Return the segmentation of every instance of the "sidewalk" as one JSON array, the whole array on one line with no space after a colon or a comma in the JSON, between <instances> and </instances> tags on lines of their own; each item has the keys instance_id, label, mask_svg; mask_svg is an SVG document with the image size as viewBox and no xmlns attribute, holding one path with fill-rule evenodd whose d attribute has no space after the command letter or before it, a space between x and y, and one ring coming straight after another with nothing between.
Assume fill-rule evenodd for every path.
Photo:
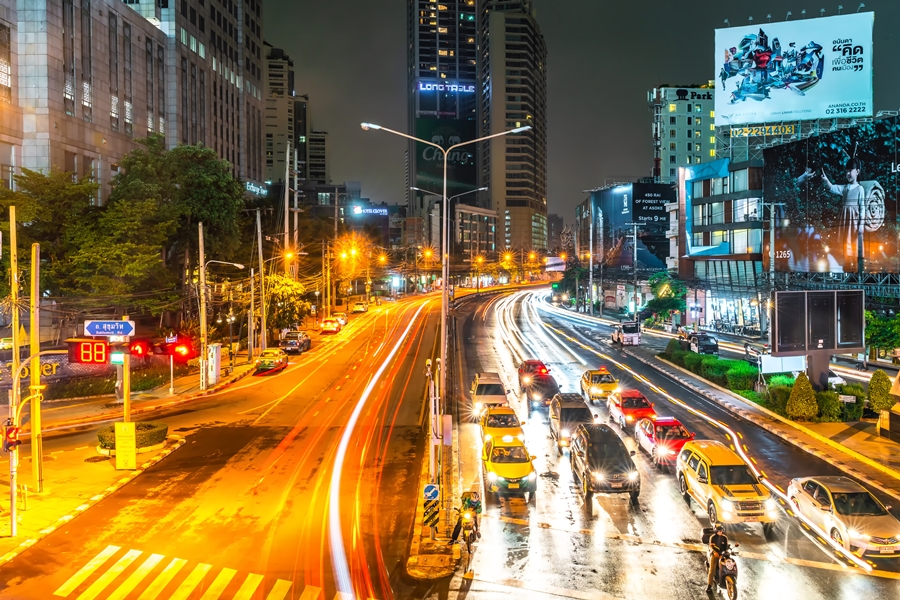
<instances>
[{"instance_id":1,"label":"sidewalk","mask_svg":"<svg viewBox=\"0 0 900 600\"><path fill-rule=\"evenodd\" d=\"M873 487L900 500L900 444L874 435L875 425L866 422L850 423L797 423L784 418L729 391L703 379L686 370L656 357L656 352L640 347L625 347L625 352L739 416L762 427L792 444L836 466Z\"/></svg>"}]
</instances>

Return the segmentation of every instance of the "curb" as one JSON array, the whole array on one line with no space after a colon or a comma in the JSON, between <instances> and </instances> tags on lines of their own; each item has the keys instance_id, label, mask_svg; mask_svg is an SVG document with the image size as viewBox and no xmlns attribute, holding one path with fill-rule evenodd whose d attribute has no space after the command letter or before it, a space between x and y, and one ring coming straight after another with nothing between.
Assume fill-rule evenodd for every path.
<instances>
[{"instance_id":1,"label":"curb","mask_svg":"<svg viewBox=\"0 0 900 600\"><path fill-rule=\"evenodd\" d=\"M143 447L136 448L136 454L146 454L164 448L167 440L154 445ZM95 448L99 455L113 457L117 454L115 449L109 449L101 448L99 445Z\"/></svg>"},{"instance_id":2,"label":"curb","mask_svg":"<svg viewBox=\"0 0 900 600\"><path fill-rule=\"evenodd\" d=\"M13 550L0 557L0 567L14 559L20 554L46 537L60 527L66 524L133 480L147 469L154 465L186 443L186 438L172 434L167 439L174 439L174 444L142 464L135 470L130 472L76 508L68 514L62 516L51 525L41 530L36 537L25 540Z\"/></svg>"},{"instance_id":3,"label":"curb","mask_svg":"<svg viewBox=\"0 0 900 600\"><path fill-rule=\"evenodd\" d=\"M757 415L743 408L709 394L701 387L693 383L665 370L660 365L628 351L627 354L660 372L710 401L718 404L730 412L774 434L780 438L806 452L831 464L900 501L900 492L885 487L879 482L844 463L836 460L834 456L823 452L800 439L771 428L768 423ZM882 472L900 481L900 473L878 463L801 425L792 422L761 406L753 405L773 419L783 423L812 438L848 456ZM703 380L704 385L717 390L739 400L743 403L745 399L713 383ZM695 374L659 357L655 357L657 361L662 362L668 367L695 378Z\"/></svg>"}]
</instances>

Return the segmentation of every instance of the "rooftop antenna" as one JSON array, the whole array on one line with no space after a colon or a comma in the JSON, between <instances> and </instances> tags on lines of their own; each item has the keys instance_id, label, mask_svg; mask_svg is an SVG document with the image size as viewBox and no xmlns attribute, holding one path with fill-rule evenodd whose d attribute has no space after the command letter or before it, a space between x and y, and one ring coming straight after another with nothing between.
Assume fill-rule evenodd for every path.
<instances>
[{"instance_id":1,"label":"rooftop antenna","mask_svg":"<svg viewBox=\"0 0 900 600\"><path fill-rule=\"evenodd\" d=\"M825 12L825 8L821 8L820 11L820 17L824 17L826 10Z\"/></svg>"},{"instance_id":2,"label":"rooftop antenna","mask_svg":"<svg viewBox=\"0 0 900 600\"><path fill-rule=\"evenodd\" d=\"M724 21L724 24L729 27L730 27L730 24L729 19L726 18Z\"/></svg>"},{"instance_id":3,"label":"rooftop antenna","mask_svg":"<svg viewBox=\"0 0 900 600\"><path fill-rule=\"evenodd\" d=\"M801 11L801 18L804 19L805 19L806 11L807 10L803 9Z\"/></svg>"},{"instance_id":4,"label":"rooftop antenna","mask_svg":"<svg viewBox=\"0 0 900 600\"><path fill-rule=\"evenodd\" d=\"M789 19L792 15L793 14L791 10L787 11L786 20L790 20Z\"/></svg>"},{"instance_id":5,"label":"rooftop antenna","mask_svg":"<svg viewBox=\"0 0 900 600\"><path fill-rule=\"evenodd\" d=\"M842 9L843 11L843 5L839 4L838 7L838 13L840 16Z\"/></svg>"},{"instance_id":6,"label":"rooftop antenna","mask_svg":"<svg viewBox=\"0 0 900 600\"><path fill-rule=\"evenodd\" d=\"M766 15L768 22L772 22L771 21L772 16L770 12L769 14Z\"/></svg>"},{"instance_id":7,"label":"rooftop antenna","mask_svg":"<svg viewBox=\"0 0 900 600\"><path fill-rule=\"evenodd\" d=\"M858 7L856 12L858 13L862 8L865 8L865 4L864 3L860 3L859 7Z\"/></svg>"},{"instance_id":8,"label":"rooftop antenna","mask_svg":"<svg viewBox=\"0 0 900 600\"><path fill-rule=\"evenodd\" d=\"M749 24L751 25L753 24L753 20L754 20L753 16L750 16L749 19Z\"/></svg>"}]
</instances>

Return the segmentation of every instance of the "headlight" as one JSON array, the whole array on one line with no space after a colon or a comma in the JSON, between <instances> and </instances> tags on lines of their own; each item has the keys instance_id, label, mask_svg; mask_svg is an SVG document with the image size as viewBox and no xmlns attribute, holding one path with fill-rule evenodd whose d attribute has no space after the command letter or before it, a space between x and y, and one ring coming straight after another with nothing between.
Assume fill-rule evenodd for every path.
<instances>
[{"instance_id":1,"label":"headlight","mask_svg":"<svg viewBox=\"0 0 900 600\"><path fill-rule=\"evenodd\" d=\"M595 394L601 393L600 392L600 388L596 386L592 386L590 389L590 393Z\"/></svg>"},{"instance_id":2,"label":"headlight","mask_svg":"<svg viewBox=\"0 0 900 600\"><path fill-rule=\"evenodd\" d=\"M487 476L488 481L494 483L497 479L497 475L493 472L489 472L488 471Z\"/></svg>"},{"instance_id":3,"label":"headlight","mask_svg":"<svg viewBox=\"0 0 900 600\"><path fill-rule=\"evenodd\" d=\"M776 500L775 499L770 497L770 498L765 501L765 507L767 511L772 511L776 510L777 506Z\"/></svg>"},{"instance_id":4,"label":"headlight","mask_svg":"<svg viewBox=\"0 0 900 600\"><path fill-rule=\"evenodd\" d=\"M633 471L628 474L628 476L629 480L633 481L637 479L639 475L638 471Z\"/></svg>"},{"instance_id":5,"label":"headlight","mask_svg":"<svg viewBox=\"0 0 900 600\"><path fill-rule=\"evenodd\" d=\"M622 391L620 387L617 387L614 391L614 393L618 394L619 393Z\"/></svg>"},{"instance_id":6,"label":"headlight","mask_svg":"<svg viewBox=\"0 0 900 600\"><path fill-rule=\"evenodd\" d=\"M465 512L463 516L464 519L467 520L471 520L472 518L472 516L470 512Z\"/></svg>"},{"instance_id":7,"label":"headlight","mask_svg":"<svg viewBox=\"0 0 900 600\"><path fill-rule=\"evenodd\" d=\"M604 475L602 472L596 471L594 473L593 471L593 476L595 479L599 481L604 479Z\"/></svg>"},{"instance_id":8,"label":"headlight","mask_svg":"<svg viewBox=\"0 0 900 600\"><path fill-rule=\"evenodd\" d=\"M658 449L658 453L664 456L670 456L674 455L674 451L672 449L665 447L659 447Z\"/></svg>"},{"instance_id":9,"label":"headlight","mask_svg":"<svg viewBox=\"0 0 900 600\"><path fill-rule=\"evenodd\" d=\"M871 536L854 529L848 530L848 535L851 539L855 539L868 540Z\"/></svg>"},{"instance_id":10,"label":"headlight","mask_svg":"<svg viewBox=\"0 0 900 600\"><path fill-rule=\"evenodd\" d=\"M476 414L477 413L481 413L483 409L483 405L480 403L476 403L474 406Z\"/></svg>"},{"instance_id":11,"label":"headlight","mask_svg":"<svg viewBox=\"0 0 900 600\"><path fill-rule=\"evenodd\" d=\"M734 510L734 506L732 502L728 500L721 500L721 507L724 513L725 512L730 512Z\"/></svg>"},{"instance_id":12,"label":"headlight","mask_svg":"<svg viewBox=\"0 0 900 600\"><path fill-rule=\"evenodd\" d=\"M560 436L563 437L567 438L570 437L570 433L568 429L562 429L560 432Z\"/></svg>"},{"instance_id":13,"label":"headlight","mask_svg":"<svg viewBox=\"0 0 900 600\"><path fill-rule=\"evenodd\" d=\"M524 376L523 379L523 383L527 384L531 382L531 377L529 376Z\"/></svg>"},{"instance_id":14,"label":"headlight","mask_svg":"<svg viewBox=\"0 0 900 600\"><path fill-rule=\"evenodd\" d=\"M518 439L524 442L524 434L520 434L515 437Z\"/></svg>"},{"instance_id":15,"label":"headlight","mask_svg":"<svg viewBox=\"0 0 900 600\"><path fill-rule=\"evenodd\" d=\"M529 475L527 475L525 479L529 481L534 481L536 478L536 472L532 471Z\"/></svg>"},{"instance_id":16,"label":"headlight","mask_svg":"<svg viewBox=\"0 0 900 600\"><path fill-rule=\"evenodd\" d=\"M540 395L541 394L535 393L532 396L533 400L537 401L541 401L542 399Z\"/></svg>"},{"instance_id":17,"label":"headlight","mask_svg":"<svg viewBox=\"0 0 900 600\"><path fill-rule=\"evenodd\" d=\"M626 421L633 421L633 416L629 415L626 416Z\"/></svg>"}]
</instances>

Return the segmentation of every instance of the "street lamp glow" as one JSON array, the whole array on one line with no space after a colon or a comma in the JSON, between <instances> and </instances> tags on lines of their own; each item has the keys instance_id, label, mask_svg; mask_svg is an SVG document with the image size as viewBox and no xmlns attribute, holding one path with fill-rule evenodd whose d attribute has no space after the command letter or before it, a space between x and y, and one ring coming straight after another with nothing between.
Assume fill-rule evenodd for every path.
<instances>
[{"instance_id":1,"label":"street lamp glow","mask_svg":"<svg viewBox=\"0 0 900 600\"><path fill-rule=\"evenodd\" d=\"M481 264L484 262L484 257L480 256L479 255L476 259L476 263L480 265Z\"/></svg>"},{"instance_id":2,"label":"street lamp glow","mask_svg":"<svg viewBox=\"0 0 900 600\"><path fill-rule=\"evenodd\" d=\"M290 260L294 258L294 253L290 251L287 251L284 256L286 260Z\"/></svg>"},{"instance_id":3,"label":"street lamp glow","mask_svg":"<svg viewBox=\"0 0 900 600\"><path fill-rule=\"evenodd\" d=\"M504 259L505 261L509 261L512 259L512 255L509 253L508 253L504 255Z\"/></svg>"},{"instance_id":4,"label":"street lamp glow","mask_svg":"<svg viewBox=\"0 0 900 600\"><path fill-rule=\"evenodd\" d=\"M534 252L530 252L528 257L530 261L531 260L535 260L536 259L536 255Z\"/></svg>"},{"instance_id":5,"label":"street lamp glow","mask_svg":"<svg viewBox=\"0 0 900 600\"><path fill-rule=\"evenodd\" d=\"M387 256L383 255L380 255L378 259L380 263L385 263L387 260Z\"/></svg>"},{"instance_id":6,"label":"street lamp glow","mask_svg":"<svg viewBox=\"0 0 900 600\"><path fill-rule=\"evenodd\" d=\"M567 257L566 253L562 253L560 256L560 257L564 262L567 258Z\"/></svg>"},{"instance_id":7,"label":"street lamp glow","mask_svg":"<svg viewBox=\"0 0 900 600\"><path fill-rule=\"evenodd\" d=\"M519 133L527 131L533 128L529 125L526 126L524 126L516 128L510 131L509 133Z\"/></svg>"},{"instance_id":8,"label":"street lamp glow","mask_svg":"<svg viewBox=\"0 0 900 600\"><path fill-rule=\"evenodd\" d=\"M362 129L365 131L372 130L378 130L382 129L382 127L378 125L371 123L364 122L360 124Z\"/></svg>"},{"instance_id":9,"label":"street lamp glow","mask_svg":"<svg viewBox=\"0 0 900 600\"><path fill-rule=\"evenodd\" d=\"M346 252L342 252L341 257L344 260L348 259L347 258L347 254Z\"/></svg>"}]
</instances>

